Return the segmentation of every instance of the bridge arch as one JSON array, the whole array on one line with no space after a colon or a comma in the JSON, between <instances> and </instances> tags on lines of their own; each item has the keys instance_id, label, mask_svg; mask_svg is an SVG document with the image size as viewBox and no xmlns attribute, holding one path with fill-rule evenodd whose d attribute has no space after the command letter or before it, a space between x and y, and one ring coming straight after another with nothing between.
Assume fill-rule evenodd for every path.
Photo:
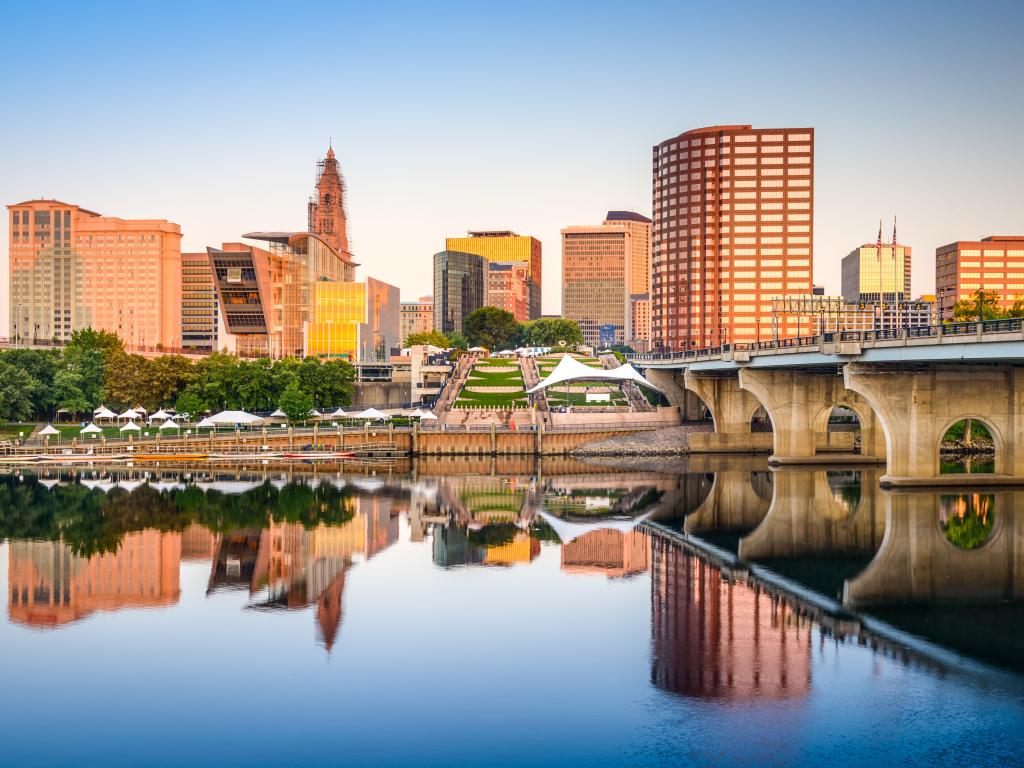
<instances>
[{"instance_id":1,"label":"bridge arch","mask_svg":"<svg viewBox=\"0 0 1024 768\"><path fill-rule=\"evenodd\" d=\"M962 422L970 421L983 426L992 438L994 455L993 460L995 473L1000 473L1004 471L1006 444L1005 438L996 424L990 418L974 413L968 413L961 416L948 419L941 425L936 434L935 457L936 464L935 469L935 474L943 474L941 451L946 438L951 429Z\"/></svg>"}]
</instances>

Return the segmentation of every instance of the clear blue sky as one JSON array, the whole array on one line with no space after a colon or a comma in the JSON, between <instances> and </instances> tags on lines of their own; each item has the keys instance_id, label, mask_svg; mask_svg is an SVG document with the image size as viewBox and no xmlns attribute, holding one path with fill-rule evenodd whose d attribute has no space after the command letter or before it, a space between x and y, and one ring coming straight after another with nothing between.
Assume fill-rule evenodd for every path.
<instances>
[{"instance_id":1,"label":"clear blue sky","mask_svg":"<svg viewBox=\"0 0 1024 768\"><path fill-rule=\"evenodd\" d=\"M1024 3L603 3L259 3L100 4L89 10L67 3L5 5L3 12L0 202L52 196L113 216L167 218L182 225L186 250L199 250L257 229L303 228L316 162L332 137L349 189L350 236L361 272L398 284L405 299L432 292L431 257L446 237L474 228L511 228L544 241L544 310L560 308L560 227L599 221L608 208L650 212L650 146L687 129L720 122L816 128L815 280L838 292L839 258L860 242L875 240L879 217L898 215L900 240L914 247L914 291L931 292L936 245L996 233L1024 233ZM6 251L0 275L0 334L7 333ZM0 243L8 241L6 215L0 224Z\"/></svg>"}]
</instances>

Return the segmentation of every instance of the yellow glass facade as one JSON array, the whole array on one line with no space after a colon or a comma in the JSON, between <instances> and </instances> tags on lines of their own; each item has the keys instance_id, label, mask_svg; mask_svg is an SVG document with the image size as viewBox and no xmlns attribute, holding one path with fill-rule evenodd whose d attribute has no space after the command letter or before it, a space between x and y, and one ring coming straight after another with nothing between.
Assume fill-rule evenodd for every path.
<instances>
[{"instance_id":1,"label":"yellow glass facade","mask_svg":"<svg viewBox=\"0 0 1024 768\"><path fill-rule=\"evenodd\" d=\"M325 357L338 357L354 361L358 360L360 345L360 326L366 322L366 283L340 282L317 282L315 286L314 303L316 320L307 325L307 355Z\"/></svg>"},{"instance_id":2,"label":"yellow glass facade","mask_svg":"<svg viewBox=\"0 0 1024 768\"><path fill-rule=\"evenodd\" d=\"M902 245L882 244L880 252L876 244L865 244L850 252L842 261L842 296L848 302L893 300L894 296L903 301L910 298L911 259L911 248Z\"/></svg>"},{"instance_id":3,"label":"yellow glass facade","mask_svg":"<svg viewBox=\"0 0 1024 768\"><path fill-rule=\"evenodd\" d=\"M491 263L512 263L519 262L528 264L529 288L529 305L530 319L538 319L541 313L542 273L542 254L541 241L531 236L522 236L512 232L482 232L463 237L446 238L446 250L479 255Z\"/></svg>"}]
</instances>

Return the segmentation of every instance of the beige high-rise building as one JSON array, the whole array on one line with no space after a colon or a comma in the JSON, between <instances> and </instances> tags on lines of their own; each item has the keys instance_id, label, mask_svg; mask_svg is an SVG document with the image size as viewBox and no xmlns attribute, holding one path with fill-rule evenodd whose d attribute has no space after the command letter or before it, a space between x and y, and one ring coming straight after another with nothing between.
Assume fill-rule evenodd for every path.
<instances>
[{"instance_id":1,"label":"beige high-rise building","mask_svg":"<svg viewBox=\"0 0 1024 768\"><path fill-rule=\"evenodd\" d=\"M601 347L615 344L625 344L645 350L649 344L651 219L635 213L611 210L601 225L568 227L562 230L562 312L564 317L578 323L588 344Z\"/></svg>"},{"instance_id":2,"label":"beige high-rise building","mask_svg":"<svg viewBox=\"0 0 1024 768\"><path fill-rule=\"evenodd\" d=\"M781 327L773 327L772 298L812 293L814 131L810 128L753 129L750 125L725 125L695 129L666 140L653 147L653 184L652 335L654 345L666 352L770 339L776 331L781 338L797 335L797 319L786 317Z\"/></svg>"},{"instance_id":3,"label":"beige high-rise building","mask_svg":"<svg viewBox=\"0 0 1024 768\"><path fill-rule=\"evenodd\" d=\"M117 333L129 350L182 348L181 320L182 274L180 226L163 219L129 220L106 216L57 200L32 200L9 206L10 336L23 341L68 341L74 331L89 328Z\"/></svg>"},{"instance_id":4,"label":"beige high-rise building","mask_svg":"<svg viewBox=\"0 0 1024 768\"><path fill-rule=\"evenodd\" d=\"M400 344L405 347L407 338L412 334L429 333L434 329L434 303L433 296L421 296L418 301L408 302L401 302L400 309Z\"/></svg>"},{"instance_id":5,"label":"beige high-rise building","mask_svg":"<svg viewBox=\"0 0 1024 768\"><path fill-rule=\"evenodd\" d=\"M190 352L215 352L220 348L218 344L218 305L213 279L213 272L209 257L206 252L182 254L182 297L181 304L182 348Z\"/></svg>"}]
</instances>

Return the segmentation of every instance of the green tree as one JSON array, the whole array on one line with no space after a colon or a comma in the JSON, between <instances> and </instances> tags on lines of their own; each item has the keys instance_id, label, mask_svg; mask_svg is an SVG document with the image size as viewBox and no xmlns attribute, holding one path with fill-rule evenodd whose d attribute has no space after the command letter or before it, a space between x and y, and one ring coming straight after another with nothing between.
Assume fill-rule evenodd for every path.
<instances>
[{"instance_id":1,"label":"green tree","mask_svg":"<svg viewBox=\"0 0 1024 768\"><path fill-rule=\"evenodd\" d=\"M234 388L237 393L237 399L234 406L247 411L256 411L273 410L273 406L276 399L272 371L273 364L268 358L262 358L257 360L247 361L240 361L237 366Z\"/></svg>"},{"instance_id":2,"label":"green tree","mask_svg":"<svg viewBox=\"0 0 1024 768\"><path fill-rule=\"evenodd\" d=\"M524 324L521 339L522 344L526 346L556 346L563 342L567 346L582 344L584 340L582 333L578 324L574 321L562 318L541 318Z\"/></svg>"},{"instance_id":3,"label":"green tree","mask_svg":"<svg viewBox=\"0 0 1024 768\"><path fill-rule=\"evenodd\" d=\"M311 394L303 390L297 378L293 379L287 386L281 396L279 406L290 422L301 421L308 418L314 406L313 398Z\"/></svg>"},{"instance_id":4,"label":"green tree","mask_svg":"<svg viewBox=\"0 0 1024 768\"><path fill-rule=\"evenodd\" d=\"M185 388L178 396L175 402L175 407L178 412L187 414L194 420L207 411L208 407L199 394L199 388L193 384Z\"/></svg>"},{"instance_id":5,"label":"green tree","mask_svg":"<svg viewBox=\"0 0 1024 768\"><path fill-rule=\"evenodd\" d=\"M86 401L92 405L99 404L103 390L107 362L112 355L123 352L123 345L116 334L90 329L85 329L73 332L71 340L63 350L63 363L80 377L80 389Z\"/></svg>"},{"instance_id":6,"label":"green tree","mask_svg":"<svg viewBox=\"0 0 1024 768\"><path fill-rule=\"evenodd\" d=\"M448 334L449 346L455 349L465 350L470 346L465 336L462 332L457 331L450 334Z\"/></svg>"},{"instance_id":7,"label":"green tree","mask_svg":"<svg viewBox=\"0 0 1024 768\"><path fill-rule=\"evenodd\" d=\"M356 375L355 367L346 361L336 359L321 363L316 369L312 379L312 386L307 390L311 392L315 403L323 407L329 406L333 407L349 405L353 400Z\"/></svg>"},{"instance_id":8,"label":"green tree","mask_svg":"<svg viewBox=\"0 0 1024 768\"><path fill-rule=\"evenodd\" d=\"M54 406L58 404L54 392L54 378L61 365L60 353L55 350L39 350L19 349L0 353L0 359L28 373L36 383L28 393L33 406L33 416L38 419L45 419L52 413Z\"/></svg>"},{"instance_id":9,"label":"green tree","mask_svg":"<svg viewBox=\"0 0 1024 768\"><path fill-rule=\"evenodd\" d=\"M518 329L519 325L514 316L508 311L492 306L488 306L472 311L465 319L463 325L465 335L469 343L473 346L481 346L491 350L500 350L513 338Z\"/></svg>"},{"instance_id":10,"label":"green tree","mask_svg":"<svg viewBox=\"0 0 1024 768\"><path fill-rule=\"evenodd\" d=\"M409 334L404 343L404 347L410 347L416 345L430 345L442 348L447 348L451 345L449 337L437 330L426 332Z\"/></svg>"},{"instance_id":11,"label":"green tree","mask_svg":"<svg viewBox=\"0 0 1024 768\"><path fill-rule=\"evenodd\" d=\"M30 393L38 385L35 381L26 371L0 359L0 420L18 421L28 419L33 413L33 404Z\"/></svg>"},{"instance_id":12,"label":"green tree","mask_svg":"<svg viewBox=\"0 0 1024 768\"><path fill-rule=\"evenodd\" d=\"M953 318L955 322L971 322L979 320L979 313L982 320L991 320L1004 319L1011 315L1001 307L998 293L977 291L970 297L956 302L953 309ZM1020 309L1024 316L1024 303L1017 301L1013 309Z\"/></svg>"},{"instance_id":13,"label":"green tree","mask_svg":"<svg viewBox=\"0 0 1024 768\"><path fill-rule=\"evenodd\" d=\"M54 378L52 384L52 395L56 406L77 415L91 412L92 404L86 398L82 390L81 376L75 371L69 368L60 368Z\"/></svg>"}]
</instances>

